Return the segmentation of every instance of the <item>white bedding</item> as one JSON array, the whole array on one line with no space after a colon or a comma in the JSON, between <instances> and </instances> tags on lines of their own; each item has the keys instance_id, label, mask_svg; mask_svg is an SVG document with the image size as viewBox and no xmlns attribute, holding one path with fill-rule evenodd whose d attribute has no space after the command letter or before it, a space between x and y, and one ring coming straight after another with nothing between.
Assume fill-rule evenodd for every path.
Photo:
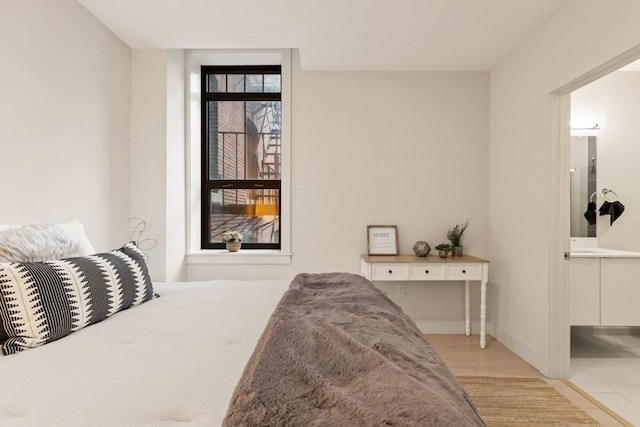
<instances>
[{"instance_id":1,"label":"white bedding","mask_svg":"<svg viewBox=\"0 0 640 427\"><path fill-rule=\"evenodd\" d=\"M9 356L0 356L0 426L121 426L136 425L157 426L181 423L197 426L216 426L220 425L237 382L274 308L289 285L289 281L242 282L238 281L190 282L192 283L154 284L154 289L161 297L119 313L105 320L52 343Z\"/></svg>"}]
</instances>

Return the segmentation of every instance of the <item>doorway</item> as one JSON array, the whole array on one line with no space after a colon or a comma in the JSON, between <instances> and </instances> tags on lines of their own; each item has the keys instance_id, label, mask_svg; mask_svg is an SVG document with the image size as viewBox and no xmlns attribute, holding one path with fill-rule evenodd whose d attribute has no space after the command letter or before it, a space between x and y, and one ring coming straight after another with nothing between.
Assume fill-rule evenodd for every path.
<instances>
[{"instance_id":1,"label":"doorway","mask_svg":"<svg viewBox=\"0 0 640 427\"><path fill-rule=\"evenodd\" d=\"M571 256L570 231L572 227L570 218L572 190L568 183L579 178L570 176L572 172L570 143L571 137L572 95L589 85L632 63L640 58L640 47L637 47L579 78L551 94L551 98L554 116L553 129L554 146L558 160L557 183L558 199L562 205L558 221L558 246L566 261L570 261ZM576 331L574 326L573 347L572 347L570 273L569 262L558 262L558 286L556 296L557 300L555 316L551 323L557 322L557 366L559 377L571 379L583 367L589 364L581 363L588 359L596 359L598 351L602 355L603 346L597 347L604 342L597 337L589 336L589 330ZM628 344L626 337L614 337L605 341L606 353L618 357L633 357L634 351L614 348L619 344ZM597 184L596 190L590 192L584 207L586 215L587 203L592 200L602 202L605 192L600 189L609 188L602 182ZM589 157L588 145L584 149L588 156L585 160L586 166L599 171L597 163L590 164L589 159L594 157L592 152ZM640 422L640 411L636 414L626 415L626 417ZM640 372L640 345L638 350L638 368ZM616 233L610 233L606 240L613 242L612 236ZM584 382L579 387L588 388ZM640 393L640 374L639 381L638 393ZM605 388L607 384L599 384ZM615 406L608 402L607 406ZM612 409L623 412L618 408ZM579 364L576 359L581 359Z\"/></svg>"}]
</instances>

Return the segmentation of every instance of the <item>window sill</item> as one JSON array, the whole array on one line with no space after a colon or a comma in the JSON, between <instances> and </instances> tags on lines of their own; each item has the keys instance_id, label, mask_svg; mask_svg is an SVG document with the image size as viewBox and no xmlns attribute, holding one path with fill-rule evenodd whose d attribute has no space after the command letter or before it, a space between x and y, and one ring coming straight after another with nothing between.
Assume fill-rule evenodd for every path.
<instances>
[{"instance_id":1,"label":"window sill","mask_svg":"<svg viewBox=\"0 0 640 427\"><path fill-rule=\"evenodd\" d=\"M201 250L190 252L186 254L186 263L190 265L197 264L291 264L292 254L276 250L242 250L233 253L223 249L224 250Z\"/></svg>"}]
</instances>

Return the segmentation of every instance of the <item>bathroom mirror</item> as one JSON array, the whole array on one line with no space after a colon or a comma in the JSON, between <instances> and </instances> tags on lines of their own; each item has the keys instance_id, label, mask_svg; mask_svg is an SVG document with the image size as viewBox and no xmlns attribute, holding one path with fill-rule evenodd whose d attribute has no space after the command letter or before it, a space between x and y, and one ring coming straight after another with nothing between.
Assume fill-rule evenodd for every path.
<instances>
[{"instance_id":1,"label":"bathroom mirror","mask_svg":"<svg viewBox=\"0 0 640 427\"><path fill-rule=\"evenodd\" d=\"M570 149L571 153L570 170L570 237L597 237L596 223L590 224L585 215L589 207L588 205L590 201L596 202L596 196L590 197L596 192L597 164L596 136L571 136L571 144Z\"/></svg>"}]
</instances>

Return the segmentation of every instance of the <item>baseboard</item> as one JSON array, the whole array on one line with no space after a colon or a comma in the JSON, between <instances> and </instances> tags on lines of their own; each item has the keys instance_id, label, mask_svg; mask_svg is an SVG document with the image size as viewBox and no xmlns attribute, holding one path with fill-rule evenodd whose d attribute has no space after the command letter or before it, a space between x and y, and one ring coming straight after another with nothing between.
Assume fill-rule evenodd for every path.
<instances>
[{"instance_id":1,"label":"baseboard","mask_svg":"<svg viewBox=\"0 0 640 427\"><path fill-rule=\"evenodd\" d=\"M498 326L496 338L504 345L535 368L544 374L545 373L546 361L542 360L541 351L531 346L524 341L501 326Z\"/></svg>"},{"instance_id":2,"label":"baseboard","mask_svg":"<svg viewBox=\"0 0 640 427\"><path fill-rule=\"evenodd\" d=\"M450 321L436 320L416 320L415 322L422 333L429 334L465 334L465 325L464 320L454 320ZM471 321L471 331L473 335L478 335L480 331L480 321ZM486 333L489 335L494 335L493 322L488 320L486 323Z\"/></svg>"}]
</instances>

